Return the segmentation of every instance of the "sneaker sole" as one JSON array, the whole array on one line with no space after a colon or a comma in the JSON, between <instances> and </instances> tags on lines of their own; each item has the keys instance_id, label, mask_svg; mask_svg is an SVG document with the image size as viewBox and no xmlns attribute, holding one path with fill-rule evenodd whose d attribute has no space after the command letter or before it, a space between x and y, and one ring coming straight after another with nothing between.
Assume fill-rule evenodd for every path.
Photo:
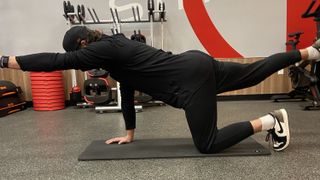
<instances>
[{"instance_id":1,"label":"sneaker sole","mask_svg":"<svg viewBox=\"0 0 320 180\"><path fill-rule=\"evenodd\" d=\"M288 115L286 110L284 109L280 109L281 112L283 116L284 124L285 127L284 130L287 135L287 141L284 147L283 147L279 149L273 149L276 151L281 151L287 148L290 142L290 133L289 128Z\"/></svg>"}]
</instances>

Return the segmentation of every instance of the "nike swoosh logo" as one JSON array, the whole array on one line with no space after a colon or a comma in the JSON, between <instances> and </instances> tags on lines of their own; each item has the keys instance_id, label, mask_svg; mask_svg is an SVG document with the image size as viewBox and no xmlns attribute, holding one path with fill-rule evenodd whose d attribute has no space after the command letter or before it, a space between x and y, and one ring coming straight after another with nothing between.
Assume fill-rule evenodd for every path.
<instances>
[{"instance_id":1,"label":"nike swoosh logo","mask_svg":"<svg viewBox=\"0 0 320 180\"><path fill-rule=\"evenodd\" d=\"M279 132L278 130L277 132L280 134L281 134L283 133L283 129L281 123L277 120L279 124L280 128Z\"/></svg>"}]
</instances>

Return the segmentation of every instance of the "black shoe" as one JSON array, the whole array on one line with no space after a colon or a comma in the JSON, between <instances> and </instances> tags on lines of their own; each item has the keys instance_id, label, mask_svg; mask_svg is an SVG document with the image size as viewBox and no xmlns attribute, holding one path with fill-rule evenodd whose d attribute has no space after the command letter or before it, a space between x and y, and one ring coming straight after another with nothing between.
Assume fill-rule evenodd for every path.
<instances>
[{"instance_id":1,"label":"black shoe","mask_svg":"<svg viewBox=\"0 0 320 180\"><path fill-rule=\"evenodd\" d=\"M288 115L285 109L281 109L270 113L269 114L274 117L275 121L275 125L273 129L268 130L268 135L267 133L266 141L269 141L270 137L270 135L273 143L273 149L276 151L281 151L288 147L290 140L290 136L288 120Z\"/></svg>"}]
</instances>

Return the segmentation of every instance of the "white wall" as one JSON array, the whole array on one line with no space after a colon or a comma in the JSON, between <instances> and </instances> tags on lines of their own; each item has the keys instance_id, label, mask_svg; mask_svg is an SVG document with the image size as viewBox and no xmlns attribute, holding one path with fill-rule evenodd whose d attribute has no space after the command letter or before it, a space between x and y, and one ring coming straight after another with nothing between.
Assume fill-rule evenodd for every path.
<instances>
[{"instance_id":1,"label":"white wall","mask_svg":"<svg viewBox=\"0 0 320 180\"><path fill-rule=\"evenodd\" d=\"M44 0L30 0L26 1L20 0L3 0L0 4L0 25L1 29L0 32L0 51L3 53L12 55L29 53L47 51L61 51L61 40L66 29L68 28L63 20L61 11L62 5L60 1Z\"/></svg>"},{"instance_id":2,"label":"white wall","mask_svg":"<svg viewBox=\"0 0 320 180\"><path fill-rule=\"evenodd\" d=\"M266 56L272 53L282 51L286 48L284 47L286 28L286 0L243 0L239 1L235 0L206 0L206 8L212 20L225 38L232 46L245 56ZM63 11L62 4L63 0L3 0L0 4L0 53L8 55L19 55L37 52L63 52L61 42L65 31L69 28L62 15ZM167 7L168 22L165 25L165 50L169 50L176 53L191 49L205 50L193 32L184 11L181 7L182 0L165 0ZM147 18L147 12L146 8L147 0L70 0L74 4L81 3L88 7L94 7L102 19L110 19L109 4L115 3L119 8L130 3L140 4L143 9L144 18ZM132 34L133 29L142 29L142 31L147 37L149 34L149 24L129 24L123 25L124 33L128 35ZM131 10L126 10L120 13L121 18L132 18ZM160 47L159 31L160 27L158 23L156 26L156 47ZM110 33L109 26L99 26L96 28L103 28L106 33Z\"/></svg>"},{"instance_id":3,"label":"white wall","mask_svg":"<svg viewBox=\"0 0 320 180\"><path fill-rule=\"evenodd\" d=\"M206 6L209 14L212 20L227 41L241 54L245 57L260 56L267 56L273 53L285 50L286 32L286 15L287 11L286 0L212 0Z\"/></svg>"}]
</instances>

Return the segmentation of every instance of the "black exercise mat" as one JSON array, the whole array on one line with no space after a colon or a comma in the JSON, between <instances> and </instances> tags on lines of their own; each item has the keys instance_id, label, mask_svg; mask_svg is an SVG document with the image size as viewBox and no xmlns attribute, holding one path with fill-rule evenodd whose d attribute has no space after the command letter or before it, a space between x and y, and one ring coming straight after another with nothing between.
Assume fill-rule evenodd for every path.
<instances>
[{"instance_id":1,"label":"black exercise mat","mask_svg":"<svg viewBox=\"0 0 320 180\"><path fill-rule=\"evenodd\" d=\"M269 150L264 147L253 139L252 138L248 138L240 143L222 152L215 154L202 154L198 152L193 143L192 139L183 138L181 139L150 139L136 140L132 143L119 145L115 144L106 145L104 140L93 141L78 158L79 161L102 160L109 160L132 159L140 159L163 158L174 158L197 157L210 157L233 156L248 156L269 155L271 154Z\"/></svg>"}]
</instances>

